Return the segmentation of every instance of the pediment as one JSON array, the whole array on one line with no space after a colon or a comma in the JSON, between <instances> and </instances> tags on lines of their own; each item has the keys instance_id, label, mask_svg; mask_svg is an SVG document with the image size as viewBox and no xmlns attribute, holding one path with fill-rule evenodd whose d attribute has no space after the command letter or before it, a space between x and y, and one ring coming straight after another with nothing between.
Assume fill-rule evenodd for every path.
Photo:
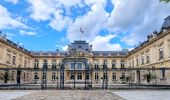
<instances>
[{"instance_id":1,"label":"pediment","mask_svg":"<svg viewBox=\"0 0 170 100\"><path fill-rule=\"evenodd\" d=\"M77 50L71 54L71 57L87 57L91 56L91 54L87 52L81 50Z\"/></svg>"}]
</instances>

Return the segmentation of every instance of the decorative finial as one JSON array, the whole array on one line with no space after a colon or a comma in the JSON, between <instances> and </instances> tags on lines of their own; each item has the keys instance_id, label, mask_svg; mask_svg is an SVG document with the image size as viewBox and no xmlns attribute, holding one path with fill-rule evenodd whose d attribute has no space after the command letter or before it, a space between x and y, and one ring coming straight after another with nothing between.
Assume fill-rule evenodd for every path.
<instances>
[{"instance_id":1,"label":"decorative finial","mask_svg":"<svg viewBox=\"0 0 170 100\"><path fill-rule=\"evenodd\" d=\"M82 35L83 36L79 39L81 40L81 38L83 38L84 30L83 31L81 27L80 26L80 31Z\"/></svg>"}]
</instances>

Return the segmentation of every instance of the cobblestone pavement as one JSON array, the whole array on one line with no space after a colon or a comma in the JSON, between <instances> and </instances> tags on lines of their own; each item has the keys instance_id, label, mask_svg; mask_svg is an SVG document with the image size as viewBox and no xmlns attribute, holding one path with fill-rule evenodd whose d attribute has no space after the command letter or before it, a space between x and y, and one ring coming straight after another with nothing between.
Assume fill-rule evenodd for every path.
<instances>
[{"instance_id":1,"label":"cobblestone pavement","mask_svg":"<svg viewBox=\"0 0 170 100\"><path fill-rule=\"evenodd\" d=\"M109 90L44 90L46 91L41 90L40 91L34 92L28 95L24 96L14 99L12 100L126 100L121 97L120 97L113 93L108 91Z\"/></svg>"}]
</instances>

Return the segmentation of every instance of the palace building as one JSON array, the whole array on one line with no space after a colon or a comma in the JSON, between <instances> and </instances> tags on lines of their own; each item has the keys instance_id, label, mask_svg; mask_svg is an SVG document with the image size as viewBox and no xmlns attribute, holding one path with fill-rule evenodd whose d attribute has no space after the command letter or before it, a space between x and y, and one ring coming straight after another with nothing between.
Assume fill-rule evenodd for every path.
<instances>
[{"instance_id":1,"label":"palace building","mask_svg":"<svg viewBox=\"0 0 170 100\"><path fill-rule=\"evenodd\" d=\"M69 45L67 51L58 51L60 50L52 51L29 51L26 49L11 41L1 34L0 39L0 71L1 75L0 80L0 84L17 84L15 83L24 84L38 84L44 87L53 86L57 86L61 88L68 87L98 87L96 86L110 87L115 84L127 84L131 83L136 84L147 84L170 85L170 16L165 19L162 27L160 32L154 32L146 37L148 39L130 51L124 49L121 51L94 51L92 45L83 40L79 41L75 41Z\"/></svg>"}]
</instances>

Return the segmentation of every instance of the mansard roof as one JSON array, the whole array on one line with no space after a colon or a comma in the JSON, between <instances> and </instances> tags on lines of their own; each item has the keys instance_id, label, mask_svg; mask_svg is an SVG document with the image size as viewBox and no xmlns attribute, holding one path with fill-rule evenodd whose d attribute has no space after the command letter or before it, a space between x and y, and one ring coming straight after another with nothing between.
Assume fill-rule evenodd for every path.
<instances>
[{"instance_id":1,"label":"mansard roof","mask_svg":"<svg viewBox=\"0 0 170 100\"><path fill-rule=\"evenodd\" d=\"M53 56L58 55L63 56L68 52L66 51L31 51L33 55L37 56L41 56L39 55L44 56L49 56L49 55Z\"/></svg>"},{"instance_id":2,"label":"mansard roof","mask_svg":"<svg viewBox=\"0 0 170 100\"><path fill-rule=\"evenodd\" d=\"M92 52L94 56L100 56L98 55L107 56L123 56L127 54L128 52L128 50L123 50L121 51L94 51Z\"/></svg>"},{"instance_id":3,"label":"mansard roof","mask_svg":"<svg viewBox=\"0 0 170 100\"><path fill-rule=\"evenodd\" d=\"M166 29L170 28L170 16L168 16L164 21L163 26L162 24L162 29Z\"/></svg>"}]
</instances>

